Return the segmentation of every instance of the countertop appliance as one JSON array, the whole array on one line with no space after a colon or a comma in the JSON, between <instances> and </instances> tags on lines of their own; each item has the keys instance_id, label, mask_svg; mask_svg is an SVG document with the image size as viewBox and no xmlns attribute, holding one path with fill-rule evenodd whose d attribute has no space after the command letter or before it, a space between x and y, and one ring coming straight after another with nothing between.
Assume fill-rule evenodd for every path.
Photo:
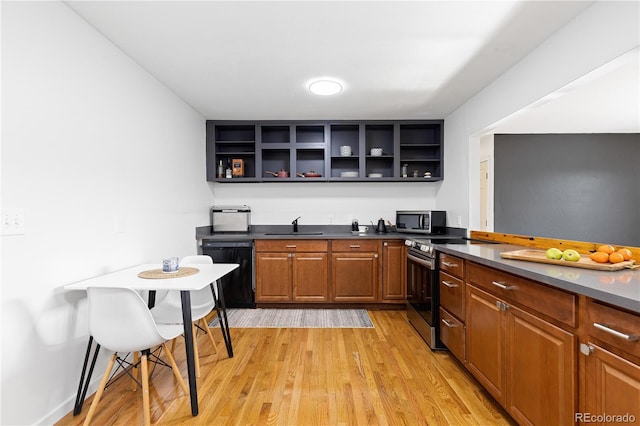
<instances>
[{"instance_id":1,"label":"countertop appliance","mask_svg":"<svg viewBox=\"0 0 640 426\"><path fill-rule=\"evenodd\" d=\"M444 234L446 231L446 211L426 210L403 210L399 211L396 211L396 226L398 232L402 232L426 234Z\"/></svg>"},{"instance_id":2,"label":"countertop appliance","mask_svg":"<svg viewBox=\"0 0 640 426\"><path fill-rule=\"evenodd\" d=\"M234 206L211 206L211 216L212 230L214 233L221 232L249 232L251 227L250 220L251 210L249 206L245 205L238 205Z\"/></svg>"},{"instance_id":3,"label":"countertop appliance","mask_svg":"<svg viewBox=\"0 0 640 426\"><path fill-rule=\"evenodd\" d=\"M432 350L441 349L447 349L440 340L439 335L439 278L437 252L428 240L406 239L405 244L407 248L406 264L407 306L407 314L408 320Z\"/></svg>"},{"instance_id":4,"label":"countertop appliance","mask_svg":"<svg viewBox=\"0 0 640 426\"><path fill-rule=\"evenodd\" d=\"M229 308L255 308L255 273L253 260L254 258L254 244L252 240L231 240L227 241L209 240L203 240L201 246L202 254L208 255L213 259L214 263L238 263L240 267L220 279L222 285L226 307Z\"/></svg>"}]
</instances>

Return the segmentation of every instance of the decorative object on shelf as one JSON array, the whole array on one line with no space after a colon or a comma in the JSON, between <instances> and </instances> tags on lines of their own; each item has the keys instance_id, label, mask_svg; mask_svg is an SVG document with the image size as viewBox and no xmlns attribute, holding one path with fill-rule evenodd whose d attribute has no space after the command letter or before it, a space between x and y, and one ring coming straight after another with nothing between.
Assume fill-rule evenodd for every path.
<instances>
[{"instance_id":1,"label":"decorative object on shelf","mask_svg":"<svg viewBox=\"0 0 640 426\"><path fill-rule=\"evenodd\" d=\"M340 173L340 177L351 178L359 177L358 176L358 172L356 171L345 171Z\"/></svg>"},{"instance_id":2,"label":"decorative object on shelf","mask_svg":"<svg viewBox=\"0 0 640 426\"><path fill-rule=\"evenodd\" d=\"M383 150L382 148L374 147L376 148L371 148L370 152L371 156L382 156L383 154Z\"/></svg>"},{"instance_id":3,"label":"decorative object on shelf","mask_svg":"<svg viewBox=\"0 0 640 426\"><path fill-rule=\"evenodd\" d=\"M282 178L288 178L289 176L289 175L288 171L282 169L278 172L266 171L263 173L273 175L273 177Z\"/></svg>"},{"instance_id":4,"label":"decorative object on shelf","mask_svg":"<svg viewBox=\"0 0 640 426\"><path fill-rule=\"evenodd\" d=\"M312 178L316 178L321 177L321 174L311 170L310 172L304 173L296 173L297 176L301 177Z\"/></svg>"},{"instance_id":5,"label":"decorative object on shelf","mask_svg":"<svg viewBox=\"0 0 640 426\"><path fill-rule=\"evenodd\" d=\"M419 172L418 170L414 170L412 173L412 177L416 178L419 177Z\"/></svg>"},{"instance_id":6,"label":"decorative object on shelf","mask_svg":"<svg viewBox=\"0 0 640 426\"><path fill-rule=\"evenodd\" d=\"M224 178L225 176L225 170L221 159L219 162L219 164L217 170L217 178Z\"/></svg>"},{"instance_id":7,"label":"decorative object on shelf","mask_svg":"<svg viewBox=\"0 0 640 426\"><path fill-rule=\"evenodd\" d=\"M432 177L431 172L427 171L424 174L424 178L430 178Z\"/></svg>"},{"instance_id":8,"label":"decorative object on shelf","mask_svg":"<svg viewBox=\"0 0 640 426\"><path fill-rule=\"evenodd\" d=\"M382 173L369 173L368 176L370 178L382 178Z\"/></svg>"},{"instance_id":9,"label":"decorative object on shelf","mask_svg":"<svg viewBox=\"0 0 640 426\"><path fill-rule=\"evenodd\" d=\"M242 159L232 159L232 176L235 177L244 177L244 160Z\"/></svg>"},{"instance_id":10,"label":"decorative object on shelf","mask_svg":"<svg viewBox=\"0 0 640 426\"><path fill-rule=\"evenodd\" d=\"M408 164L403 164L402 166L401 173L401 177L405 178L408 177Z\"/></svg>"},{"instance_id":11,"label":"decorative object on shelf","mask_svg":"<svg viewBox=\"0 0 640 426\"><path fill-rule=\"evenodd\" d=\"M340 146L340 155L344 157L348 157L352 155L352 151L350 146L346 145L342 146Z\"/></svg>"}]
</instances>

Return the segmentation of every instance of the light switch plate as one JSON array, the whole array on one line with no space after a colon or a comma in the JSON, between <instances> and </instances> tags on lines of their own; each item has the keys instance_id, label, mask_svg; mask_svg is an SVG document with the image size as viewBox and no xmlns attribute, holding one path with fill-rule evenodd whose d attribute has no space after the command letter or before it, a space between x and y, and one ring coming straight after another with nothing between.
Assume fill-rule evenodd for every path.
<instances>
[{"instance_id":1,"label":"light switch plate","mask_svg":"<svg viewBox=\"0 0 640 426\"><path fill-rule=\"evenodd\" d=\"M24 208L5 208L1 210L1 235L24 235Z\"/></svg>"}]
</instances>

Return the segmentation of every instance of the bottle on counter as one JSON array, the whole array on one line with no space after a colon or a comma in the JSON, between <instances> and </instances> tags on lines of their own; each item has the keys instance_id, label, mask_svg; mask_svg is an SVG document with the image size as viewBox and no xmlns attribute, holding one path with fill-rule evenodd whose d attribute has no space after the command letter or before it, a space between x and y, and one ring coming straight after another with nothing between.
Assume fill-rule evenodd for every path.
<instances>
[{"instance_id":1,"label":"bottle on counter","mask_svg":"<svg viewBox=\"0 0 640 426\"><path fill-rule=\"evenodd\" d=\"M221 159L219 162L219 164L217 170L217 178L224 178L225 176L225 170Z\"/></svg>"}]
</instances>

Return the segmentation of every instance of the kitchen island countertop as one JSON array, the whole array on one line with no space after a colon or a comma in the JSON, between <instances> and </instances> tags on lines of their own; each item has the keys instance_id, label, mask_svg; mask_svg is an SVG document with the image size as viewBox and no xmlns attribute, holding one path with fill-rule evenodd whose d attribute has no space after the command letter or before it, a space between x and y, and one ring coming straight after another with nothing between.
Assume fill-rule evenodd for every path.
<instances>
[{"instance_id":1,"label":"kitchen island countertop","mask_svg":"<svg viewBox=\"0 0 640 426\"><path fill-rule=\"evenodd\" d=\"M436 250L453 255L490 267L540 282L556 288L579 294L635 312L640 314L640 268L615 271L603 271L509 259L504 259L499 254L503 252L531 248L509 244L471 243L466 245L450 244L436 244Z\"/></svg>"}]
</instances>

